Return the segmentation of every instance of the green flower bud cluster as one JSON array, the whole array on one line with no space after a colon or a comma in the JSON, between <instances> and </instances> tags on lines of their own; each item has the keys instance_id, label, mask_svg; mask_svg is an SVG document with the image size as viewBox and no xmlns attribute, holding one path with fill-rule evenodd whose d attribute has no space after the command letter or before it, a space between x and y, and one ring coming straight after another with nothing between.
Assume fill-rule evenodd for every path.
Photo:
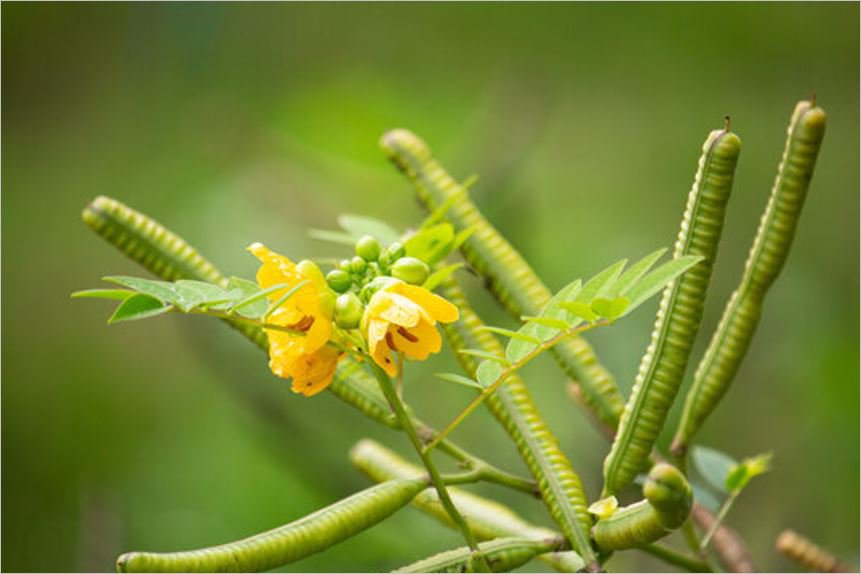
<instances>
[{"instance_id":1,"label":"green flower bud cluster","mask_svg":"<svg viewBox=\"0 0 861 574\"><path fill-rule=\"evenodd\" d=\"M353 329L358 327L364 312L364 307L378 290L396 280L416 285L422 285L431 273L427 263L415 257L407 256L405 247L399 242L395 242L383 248L378 240L370 235L364 235L355 244L355 256L349 259L343 259L326 276L327 285L338 295L335 303L334 318L337 325L345 329Z\"/></svg>"}]
</instances>

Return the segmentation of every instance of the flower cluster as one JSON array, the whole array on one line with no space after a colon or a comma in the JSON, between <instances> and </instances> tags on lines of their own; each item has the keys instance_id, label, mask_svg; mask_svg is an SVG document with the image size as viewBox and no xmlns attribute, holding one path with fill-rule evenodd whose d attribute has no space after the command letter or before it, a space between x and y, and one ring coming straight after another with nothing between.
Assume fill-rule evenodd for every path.
<instances>
[{"instance_id":1,"label":"flower cluster","mask_svg":"<svg viewBox=\"0 0 861 574\"><path fill-rule=\"evenodd\" d=\"M356 244L356 256L341 262L325 276L316 264L307 260L296 263L256 242L248 248L261 262L256 279L262 290L278 285L287 285L268 294L269 301L278 302L292 289L293 293L267 318L267 323L286 329L265 329L269 340L270 369L278 376L292 381L292 391L308 396L318 394L331 383L339 360L344 356L346 349L361 344L361 350L390 376L397 376L398 368L394 354L413 360L423 360L441 349L441 338L436 328L437 322L448 323L458 320L457 307L422 286L429 274L428 265L419 259L405 255L404 247L398 242L383 249L375 238L365 235Z\"/></svg>"}]
</instances>

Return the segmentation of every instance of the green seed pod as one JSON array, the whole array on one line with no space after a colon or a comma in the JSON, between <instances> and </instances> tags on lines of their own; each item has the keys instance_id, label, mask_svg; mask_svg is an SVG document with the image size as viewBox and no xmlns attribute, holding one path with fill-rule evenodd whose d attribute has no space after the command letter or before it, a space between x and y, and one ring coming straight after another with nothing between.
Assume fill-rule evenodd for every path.
<instances>
[{"instance_id":1,"label":"green seed pod","mask_svg":"<svg viewBox=\"0 0 861 574\"><path fill-rule=\"evenodd\" d=\"M773 189L751 249L740 284L729 300L722 318L696 371L693 384L687 395L683 414L673 442L672 451L678 456L683 455L690 441L727 391L748 349L762 313L762 304L768 290L784 266L790 249L824 134L826 118L824 111L804 100L796 106L788 130L788 137Z\"/></svg>"},{"instance_id":2,"label":"green seed pod","mask_svg":"<svg viewBox=\"0 0 861 574\"><path fill-rule=\"evenodd\" d=\"M455 487L448 487L449 494L457 507L463 514L476 537L482 540L488 540L504 537L514 537L538 540L559 537L559 533L527 522L503 505ZM350 459L355 466L373 480L380 482L395 479L422 476L425 470L409 463L392 451L372 440L364 439L355 445L350 453ZM537 558L556 569L563 572L577 572L583 568L584 562L577 553L570 550L543 554ZM449 526L453 526L448 515L440 503L436 491L427 488L413 499L413 505Z\"/></svg>"},{"instance_id":3,"label":"green seed pod","mask_svg":"<svg viewBox=\"0 0 861 574\"><path fill-rule=\"evenodd\" d=\"M553 295L524 259L484 217L470 200L466 189L453 179L432 156L426 144L413 134L405 130L394 130L384 134L380 144L391 160L413 183L418 197L428 211L433 211L443 205L449 206L444 216L460 231L472 228L474 232L461 247L464 257L486 280L489 288L510 314L519 320L522 315L537 315ZM582 337L574 337L559 344L551 351L559 364L571 378L579 382L587 403L605 423L616 426L624 405L623 399L612 377L599 363L591 346Z\"/></svg>"},{"instance_id":4,"label":"green seed pod","mask_svg":"<svg viewBox=\"0 0 861 574\"><path fill-rule=\"evenodd\" d=\"M592 529L592 535L601 550L605 552L643 546L653 543L678 528L687 520L692 503L692 490L684 475L671 465L659 462L650 472L644 487L645 500L618 510L610 517L599 520Z\"/></svg>"},{"instance_id":5,"label":"green seed pod","mask_svg":"<svg viewBox=\"0 0 861 574\"><path fill-rule=\"evenodd\" d=\"M355 274L360 275L364 273L367 268L367 262L362 258L358 256L354 256L350 261L350 271Z\"/></svg>"},{"instance_id":6,"label":"green seed pod","mask_svg":"<svg viewBox=\"0 0 861 574\"><path fill-rule=\"evenodd\" d=\"M814 572L857 572L848 564L843 563L830 553L803 536L792 530L784 530L776 541L776 547L778 551L807 569Z\"/></svg>"},{"instance_id":7,"label":"green seed pod","mask_svg":"<svg viewBox=\"0 0 861 574\"><path fill-rule=\"evenodd\" d=\"M331 289L338 293L345 293L352 285L352 279L348 273L340 269L334 269L326 275L326 281Z\"/></svg>"},{"instance_id":8,"label":"green seed pod","mask_svg":"<svg viewBox=\"0 0 861 574\"><path fill-rule=\"evenodd\" d=\"M117 568L118 572L260 572L291 563L326 549L382 521L407 504L429 484L423 477L385 482L357 493L305 517L283 526L239 541L194 551L167 553L131 552L118 557Z\"/></svg>"},{"instance_id":9,"label":"green seed pod","mask_svg":"<svg viewBox=\"0 0 861 574\"><path fill-rule=\"evenodd\" d=\"M335 310L334 317L337 325L343 329L354 329L358 327L364 312L364 308L358 296L353 293L346 293L339 296L335 303Z\"/></svg>"},{"instance_id":10,"label":"green seed pod","mask_svg":"<svg viewBox=\"0 0 861 574\"><path fill-rule=\"evenodd\" d=\"M525 564L538 555L549 552L559 545L561 541L557 539L549 539L544 541L521 538L502 538L478 544L479 549L485 558L492 572L508 572ZM393 572L408 573L447 573L476 572L472 551L468 546L440 553L396 570Z\"/></svg>"},{"instance_id":11,"label":"green seed pod","mask_svg":"<svg viewBox=\"0 0 861 574\"><path fill-rule=\"evenodd\" d=\"M410 284L419 285L423 284L430 272L428 265L419 259L412 257L402 257L392 264L390 270L391 276Z\"/></svg>"},{"instance_id":12,"label":"green seed pod","mask_svg":"<svg viewBox=\"0 0 861 574\"><path fill-rule=\"evenodd\" d=\"M611 450L604 462L604 496L615 494L627 485L647 466L649 457L682 381L701 320L704 301L716 255L741 143L736 135L725 130L716 130L710 133L704 145L694 183L690 193L675 248L674 256L699 255L705 259L666 287L658 312L650 344L642 359L636 380L622 416Z\"/></svg>"},{"instance_id":13,"label":"green seed pod","mask_svg":"<svg viewBox=\"0 0 861 574\"><path fill-rule=\"evenodd\" d=\"M560 448L559 443L537 410L524 382L518 375L512 374L484 401L491 412L505 428L514 441L520 454L538 484L543 500L573 549L581 555L591 568L597 567L597 558L589 540L589 530L593 521L587 510L586 499L581 480ZM461 365L470 377L474 377L477 366L476 357L456 352L461 349L476 349L499 356L504 356L504 348L492 334L481 329L483 323L470 307L462 291L453 278L448 278L442 285L442 295L458 308L461 317L457 322L446 324L442 328Z\"/></svg>"},{"instance_id":14,"label":"green seed pod","mask_svg":"<svg viewBox=\"0 0 861 574\"><path fill-rule=\"evenodd\" d=\"M357 255L368 262L376 261L379 257L381 253L381 247L378 241L375 237L369 235L365 235L358 240L355 247Z\"/></svg>"}]
</instances>

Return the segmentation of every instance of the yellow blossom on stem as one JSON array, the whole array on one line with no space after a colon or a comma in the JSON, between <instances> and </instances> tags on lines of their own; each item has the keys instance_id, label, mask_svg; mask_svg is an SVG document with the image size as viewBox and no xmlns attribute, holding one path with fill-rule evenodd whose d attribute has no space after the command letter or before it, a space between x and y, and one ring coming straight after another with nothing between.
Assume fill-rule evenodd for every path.
<instances>
[{"instance_id":1,"label":"yellow blossom on stem","mask_svg":"<svg viewBox=\"0 0 861 574\"><path fill-rule=\"evenodd\" d=\"M401 282L393 282L379 290L371 297L362 320L362 329L368 344L368 351L375 362L390 376L397 376L397 367L392 355L393 351L413 360L424 360L432 353L438 352L441 348L441 338L436 328L437 321L448 323L458 320L458 309L445 299L423 288Z\"/></svg>"},{"instance_id":2,"label":"yellow blossom on stem","mask_svg":"<svg viewBox=\"0 0 861 574\"><path fill-rule=\"evenodd\" d=\"M309 397L322 391L331 383L341 352L334 347L327 345L333 334L332 322L334 297L329 289L322 273L316 265L307 260L295 265L289 258L271 251L259 243L254 243L247 249L263 263L256 275L258 285L263 289L280 284L288 285L268 295L269 301L276 302L291 288L301 283L306 282L267 318L266 322L306 333L298 335L272 329L265 329L269 340L270 369L276 376L292 380L292 390Z\"/></svg>"}]
</instances>

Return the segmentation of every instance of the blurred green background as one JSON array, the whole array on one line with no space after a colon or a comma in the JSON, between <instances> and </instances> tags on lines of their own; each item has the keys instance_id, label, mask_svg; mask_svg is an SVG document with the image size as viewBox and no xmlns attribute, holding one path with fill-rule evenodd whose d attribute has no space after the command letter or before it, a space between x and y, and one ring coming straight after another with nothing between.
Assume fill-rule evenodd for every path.
<instances>
[{"instance_id":1,"label":"blurred green background","mask_svg":"<svg viewBox=\"0 0 861 574\"><path fill-rule=\"evenodd\" d=\"M774 472L753 482L727 520L748 539L758 565L767 571L797 568L771 549L780 529L794 527L848 560L857 561L859 533L859 46L857 4L145 4L5 3L2 21L2 254L3 258L2 561L3 570L109 570L121 551L187 549L236 539L289 521L368 485L346 460L351 445L367 435L409 454L405 438L376 426L328 394L304 400L269 373L264 357L237 335L211 320L177 317L106 327L107 304L69 299L71 290L97 286L101 275L143 273L81 224L79 211L98 193L114 196L177 230L227 272L252 277L257 265L243 248L256 239L293 257L338 255L339 249L307 239L307 227L333 228L339 212L367 213L405 229L422 217L407 185L378 149L377 140L386 128L407 127L424 137L455 176L481 175L473 198L553 288L623 257L635 258L673 243L702 142L727 113L745 144L696 356L703 349L737 280L771 186L793 104L815 92L829 115L828 131L790 261L767 300L763 323L732 391L701 434L701 442L740 457L773 449ZM458 535L408 508L385 523L329 551L284 568L289 571L382 571L459 544ZM539 405L581 474L591 499L599 495L601 462L608 447L564 395L564 379L548 359L525 372ZM619 325L589 337L627 392L649 338L655 301ZM425 419L442 425L470 398L470 391L425 376L457 367L448 351L411 370L406 396ZM457 432L458 441L508 469L526 472L502 429L482 410ZM552 524L542 505L496 487L479 485L471 490L504 500L536 523ZM513 326L470 275L462 275L476 306L490 323ZM638 552L614 557L610 569L666 569Z\"/></svg>"}]
</instances>

